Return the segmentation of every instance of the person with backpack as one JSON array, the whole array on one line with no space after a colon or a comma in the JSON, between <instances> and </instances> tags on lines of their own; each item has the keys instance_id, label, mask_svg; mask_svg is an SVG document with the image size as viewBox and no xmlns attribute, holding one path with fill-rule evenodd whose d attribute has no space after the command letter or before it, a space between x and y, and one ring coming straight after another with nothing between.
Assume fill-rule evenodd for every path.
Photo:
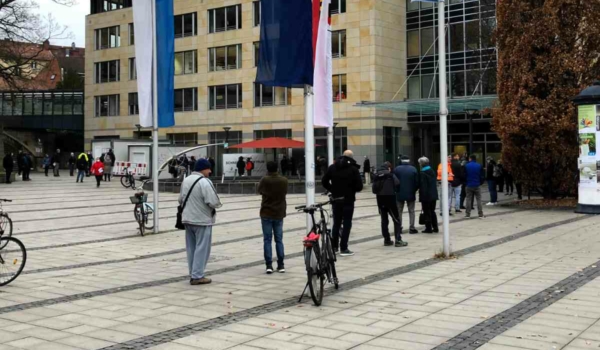
<instances>
[{"instance_id":1,"label":"person with backpack","mask_svg":"<svg viewBox=\"0 0 600 350\"><path fill-rule=\"evenodd\" d=\"M400 184L398 179L391 170L391 164L387 161L379 167L372 180L372 191L376 196L377 203L381 219L381 223L382 235L384 239L384 246L392 246L394 243L391 239L389 231L389 221L388 214L392 218L394 229L395 242L395 247L403 247L409 245L402 240L401 233L402 229L398 211L398 207L396 203L396 190Z\"/></svg>"},{"instance_id":2,"label":"person with backpack","mask_svg":"<svg viewBox=\"0 0 600 350\"><path fill-rule=\"evenodd\" d=\"M404 207L406 204L409 215L409 234L417 234L418 231L415 227L415 211L416 193L419 188L419 174L416 168L410 164L410 158L407 156L401 156L401 163L394 170L394 175L399 179L399 187L397 188L396 199L399 213L398 217L400 221L400 229L402 232L402 217Z\"/></svg>"},{"instance_id":3,"label":"person with backpack","mask_svg":"<svg viewBox=\"0 0 600 350\"><path fill-rule=\"evenodd\" d=\"M76 182L77 183L81 182L82 183L87 171L87 169L89 169L88 163L89 163L88 155L86 153L82 152L78 157L76 163L78 171Z\"/></svg>"},{"instance_id":4,"label":"person with backpack","mask_svg":"<svg viewBox=\"0 0 600 350\"><path fill-rule=\"evenodd\" d=\"M216 210L222 206L220 199L212 183L208 177L211 173L211 166L207 159L198 159L195 165L194 172L185 178L181 186L181 191L178 200L179 204L184 206L182 214L182 223L184 224L186 233L186 248L190 281L190 285L202 285L211 283L212 279L205 277L205 269L209 260L210 256L212 241L212 228L216 221Z\"/></svg>"},{"instance_id":5,"label":"person with backpack","mask_svg":"<svg viewBox=\"0 0 600 350\"><path fill-rule=\"evenodd\" d=\"M249 177L253 176L252 175L252 171L254 168L254 162L250 159L252 158L247 158L246 165L246 170Z\"/></svg>"},{"instance_id":6,"label":"person with backpack","mask_svg":"<svg viewBox=\"0 0 600 350\"><path fill-rule=\"evenodd\" d=\"M489 206L493 206L497 205L497 190L496 175L499 174L499 170L497 169L497 165L491 156L487 157L486 178L490 195L490 201L485 205Z\"/></svg>"},{"instance_id":7,"label":"person with backpack","mask_svg":"<svg viewBox=\"0 0 600 350\"><path fill-rule=\"evenodd\" d=\"M439 231L437 217L435 212L436 202L439 199L436 181L436 175L430 165L430 160L426 157L421 157L418 161L421 168L420 178L419 197L421 204L426 229L422 233L438 233Z\"/></svg>"}]
</instances>

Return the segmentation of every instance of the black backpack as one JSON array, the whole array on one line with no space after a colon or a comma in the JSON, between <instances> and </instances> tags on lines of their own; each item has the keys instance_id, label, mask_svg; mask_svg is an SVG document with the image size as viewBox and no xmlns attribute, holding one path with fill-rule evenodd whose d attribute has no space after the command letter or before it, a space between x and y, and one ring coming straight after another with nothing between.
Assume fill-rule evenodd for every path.
<instances>
[{"instance_id":1,"label":"black backpack","mask_svg":"<svg viewBox=\"0 0 600 350\"><path fill-rule=\"evenodd\" d=\"M391 178L392 174L390 173L384 174L386 173L378 173L374 175L373 176L372 192L377 195L383 190L386 181Z\"/></svg>"}]
</instances>

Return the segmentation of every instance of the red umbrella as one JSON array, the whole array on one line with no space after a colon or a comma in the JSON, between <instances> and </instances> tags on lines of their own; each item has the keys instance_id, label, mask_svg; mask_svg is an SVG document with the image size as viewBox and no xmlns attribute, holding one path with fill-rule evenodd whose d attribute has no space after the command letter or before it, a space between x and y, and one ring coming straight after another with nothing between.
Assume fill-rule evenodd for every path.
<instances>
[{"instance_id":1,"label":"red umbrella","mask_svg":"<svg viewBox=\"0 0 600 350\"><path fill-rule=\"evenodd\" d=\"M231 146L229 148L237 149L250 148L273 148L277 149L286 148L284 149L293 148L305 148L305 142L284 138L276 137L268 138L265 139L252 141Z\"/></svg>"}]
</instances>

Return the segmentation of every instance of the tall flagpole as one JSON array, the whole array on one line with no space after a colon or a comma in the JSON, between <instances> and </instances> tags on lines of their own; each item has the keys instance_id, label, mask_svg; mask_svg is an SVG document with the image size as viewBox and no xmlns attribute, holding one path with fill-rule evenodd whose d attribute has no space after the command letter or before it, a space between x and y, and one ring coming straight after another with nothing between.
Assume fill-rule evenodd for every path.
<instances>
[{"instance_id":1,"label":"tall flagpole","mask_svg":"<svg viewBox=\"0 0 600 350\"><path fill-rule=\"evenodd\" d=\"M333 164L334 152L334 130L332 127L328 127L330 128L327 128L327 140L328 160L328 165L332 165Z\"/></svg>"},{"instance_id":2,"label":"tall flagpole","mask_svg":"<svg viewBox=\"0 0 600 350\"><path fill-rule=\"evenodd\" d=\"M305 84L305 95L305 174L306 206L308 206L315 203L315 163L314 150L315 146L314 135L314 124L313 113L314 115L313 105L314 101L313 90L311 86ZM312 229L312 223L310 215L306 215L307 230Z\"/></svg>"},{"instance_id":3,"label":"tall flagpole","mask_svg":"<svg viewBox=\"0 0 600 350\"><path fill-rule=\"evenodd\" d=\"M152 92L153 90L153 135L152 158L152 164L153 194L154 216L153 214L154 233L159 233L159 183L158 178L159 174L158 153L158 110L157 65L157 38L156 1L151 1L153 22L152 31L153 29L153 44L152 73L153 77L152 81L153 87Z\"/></svg>"},{"instance_id":4,"label":"tall flagpole","mask_svg":"<svg viewBox=\"0 0 600 350\"><path fill-rule=\"evenodd\" d=\"M439 69L439 98L440 108L440 153L442 168L442 201L441 199L443 222L443 250L446 257L449 257L451 252L450 242L449 219L449 208L448 197L449 193L448 182L448 166L447 157L448 153L447 144L447 116L448 112L447 108L446 67L446 42L445 19L445 5L444 0L438 2L438 21L439 55L438 59Z\"/></svg>"}]
</instances>

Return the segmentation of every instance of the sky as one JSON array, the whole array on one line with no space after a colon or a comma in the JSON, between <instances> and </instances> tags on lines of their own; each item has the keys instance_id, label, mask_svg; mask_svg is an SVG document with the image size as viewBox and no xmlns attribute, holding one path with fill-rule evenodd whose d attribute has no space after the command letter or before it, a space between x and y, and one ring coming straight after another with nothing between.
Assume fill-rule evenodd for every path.
<instances>
[{"instance_id":1,"label":"sky","mask_svg":"<svg viewBox=\"0 0 600 350\"><path fill-rule=\"evenodd\" d=\"M50 12L58 24L68 26L68 31L72 33L72 37L60 40L51 40L51 44L57 45L70 46L72 42L75 42L78 47L85 47L85 16L89 14L90 8L90 4L89 0L76 0L76 4L74 6L68 7L54 3L52 0L37 0L39 7L38 13L45 18Z\"/></svg>"}]
</instances>

